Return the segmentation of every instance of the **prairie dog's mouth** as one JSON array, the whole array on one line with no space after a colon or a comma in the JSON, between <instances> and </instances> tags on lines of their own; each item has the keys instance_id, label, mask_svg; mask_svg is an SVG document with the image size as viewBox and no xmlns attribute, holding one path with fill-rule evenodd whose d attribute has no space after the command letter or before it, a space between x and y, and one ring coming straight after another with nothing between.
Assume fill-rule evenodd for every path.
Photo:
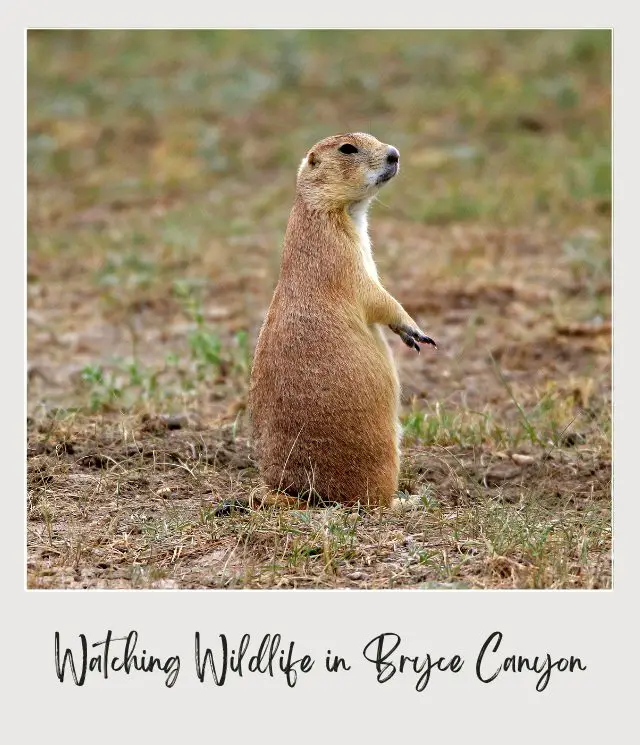
<instances>
[{"instance_id":1,"label":"prairie dog's mouth","mask_svg":"<svg viewBox=\"0 0 640 745\"><path fill-rule=\"evenodd\" d=\"M385 183L393 178L397 173L399 168L398 163L392 163L387 166L382 174L377 177L375 184L378 185Z\"/></svg>"}]
</instances>

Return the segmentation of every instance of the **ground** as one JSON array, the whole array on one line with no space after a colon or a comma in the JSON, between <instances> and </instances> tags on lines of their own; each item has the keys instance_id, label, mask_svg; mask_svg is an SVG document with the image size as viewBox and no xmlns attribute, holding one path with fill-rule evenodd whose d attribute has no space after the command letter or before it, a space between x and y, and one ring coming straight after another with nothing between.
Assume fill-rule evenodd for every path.
<instances>
[{"instance_id":1,"label":"ground","mask_svg":"<svg viewBox=\"0 0 640 745\"><path fill-rule=\"evenodd\" d=\"M39 31L28 34L28 216L27 585L31 588L607 588L611 586L611 148L610 33L605 31L359 32ZM296 167L310 145L329 134L366 130L401 150L401 172L373 207L369 225L381 280L440 347L417 355L388 332L403 387L404 436L400 510L255 511L216 518L215 507L224 498L262 494L251 446L246 397L253 346L277 279L281 243L293 197Z\"/></svg>"}]
</instances>

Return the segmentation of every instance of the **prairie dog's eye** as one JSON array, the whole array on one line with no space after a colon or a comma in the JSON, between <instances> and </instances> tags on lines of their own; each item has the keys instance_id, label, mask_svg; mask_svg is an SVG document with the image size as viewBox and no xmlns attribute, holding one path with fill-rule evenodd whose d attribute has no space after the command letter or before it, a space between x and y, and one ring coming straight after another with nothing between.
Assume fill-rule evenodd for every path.
<instances>
[{"instance_id":1,"label":"prairie dog's eye","mask_svg":"<svg viewBox=\"0 0 640 745\"><path fill-rule=\"evenodd\" d=\"M347 143L345 143L338 148L339 151L345 154L354 154L358 152L357 148L351 144Z\"/></svg>"}]
</instances>

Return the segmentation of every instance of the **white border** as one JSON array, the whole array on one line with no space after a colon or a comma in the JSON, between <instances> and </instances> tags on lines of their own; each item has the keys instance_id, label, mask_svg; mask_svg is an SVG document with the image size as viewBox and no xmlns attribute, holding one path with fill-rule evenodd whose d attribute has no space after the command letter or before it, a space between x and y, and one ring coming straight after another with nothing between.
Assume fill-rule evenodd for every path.
<instances>
[{"instance_id":1,"label":"white border","mask_svg":"<svg viewBox=\"0 0 640 745\"><path fill-rule=\"evenodd\" d=\"M342 742L349 738L379 742L412 734L423 739L445 733L453 743L471 737L480 742L619 741L615 734L631 729L632 641L634 569L631 540L637 520L633 465L636 399L631 355L636 354L631 314L623 315L625 303L631 311L635 231L631 201L635 193L634 155L637 151L635 104L637 49L632 23L625 24L618 5L582 4L578 15L574 6L538 2L536 15L525 20L511 4L418 9L402 3L362 10L325 2L322 16L314 12L312 23L272 5L253 15L251 27L278 28L315 27L457 27L461 18L472 28L513 27L614 27L616 150L625 154L615 162L614 301L615 336L614 401L624 401L624 420L615 406L616 574L614 591L479 592L203 591L40 592L24 591L24 532L24 438L19 442L14 432L24 432L24 409L8 394L12 420L18 426L6 429L4 457L11 470L6 538L9 577L5 618L13 696L9 733L21 726L28 741L69 742L150 739L167 742L190 735L226 736L233 742L250 742L256 735L268 739ZM290 691L275 681L249 677L224 688L203 687L187 674L170 692L153 680L128 677L78 688L57 682L53 666L53 631L59 628L67 641L83 630L93 639L103 638L106 627L123 633L135 627L150 650L163 655L178 650L187 664L192 660L192 634L197 628L212 641L217 633L280 633L321 658L327 646L353 659L365 642L381 631L398 631L412 653L460 653L471 659L480 640L499 628L516 653L578 654L589 666L588 674L554 679L545 693L537 694L524 678L506 679L485 687L469 676L449 684L444 677L419 695L404 678L383 687L374 683L370 670L362 662L343 678L308 677ZM24 142L24 98L16 60L24 58L24 27L246 27L247 9L200 9L184 1L176 8L114 2L96 9L62 2L52 6L5 9L0 39L5 85L3 142ZM25 220L18 220L25 192L16 186L25 175L23 150L6 146L2 196L10 230L5 233L5 252L16 280L22 267L22 284L10 279L2 318L13 319L10 304L24 303L24 256L17 257ZM24 358L24 343L10 325L10 351L5 360ZM7 364L10 390L24 388L25 370Z\"/></svg>"}]
</instances>

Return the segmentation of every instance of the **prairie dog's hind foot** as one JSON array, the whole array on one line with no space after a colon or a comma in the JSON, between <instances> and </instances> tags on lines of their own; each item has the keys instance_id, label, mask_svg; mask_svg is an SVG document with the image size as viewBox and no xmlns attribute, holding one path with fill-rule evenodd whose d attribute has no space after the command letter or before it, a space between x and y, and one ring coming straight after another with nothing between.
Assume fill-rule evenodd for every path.
<instances>
[{"instance_id":1,"label":"prairie dog's hind foot","mask_svg":"<svg viewBox=\"0 0 640 745\"><path fill-rule=\"evenodd\" d=\"M263 496L235 498L224 500L218 503L213 510L214 517L227 517L233 514L245 514L255 511L272 508L294 510L306 510L310 508L327 506L328 503L315 499L310 499L289 494L285 492L272 490Z\"/></svg>"},{"instance_id":2,"label":"prairie dog's hind foot","mask_svg":"<svg viewBox=\"0 0 640 745\"><path fill-rule=\"evenodd\" d=\"M227 499L217 504L213 510L213 517L228 517L235 513L247 513L251 511L250 499Z\"/></svg>"}]
</instances>

